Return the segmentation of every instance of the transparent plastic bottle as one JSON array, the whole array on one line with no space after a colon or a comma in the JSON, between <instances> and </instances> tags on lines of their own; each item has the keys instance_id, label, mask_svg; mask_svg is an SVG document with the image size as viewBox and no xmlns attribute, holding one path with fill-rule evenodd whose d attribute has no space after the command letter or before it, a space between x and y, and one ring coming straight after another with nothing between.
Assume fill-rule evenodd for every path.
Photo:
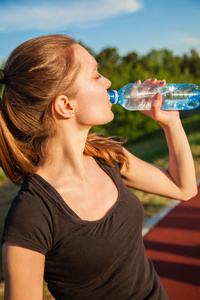
<instances>
[{"instance_id":1,"label":"transparent plastic bottle","mask_svg":"<svg viewBox=\"0 0 200 300\"><path fill-rule=\"evenodd\" d=\"M162 94L162 110L189 110L197 108L200 104L200 92L197 85L191 84L167 84L164 86L155 85L151 84L144 84L138 85L135 83L131 83L126 85L120 90L108 91L110 98L111 103L115 104L119 104L128 110L134 111L135 110L150 110L152 102L158 92Z\"/></svg>"}]
</instances>

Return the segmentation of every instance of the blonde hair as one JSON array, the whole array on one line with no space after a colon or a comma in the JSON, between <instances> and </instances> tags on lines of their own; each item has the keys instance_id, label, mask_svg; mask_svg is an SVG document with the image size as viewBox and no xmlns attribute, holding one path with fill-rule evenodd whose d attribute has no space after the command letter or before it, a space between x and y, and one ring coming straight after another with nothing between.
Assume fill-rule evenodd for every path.
<instances>
[{"instance_id":1,"label":"blonde hair","mask_svg":"<svg viewBox=\"0 0 200 300\"><path fill-rule=\"evenodd\" d=\"M45 147L49 139L55 134L56 130L55 124L53 121L52 105L56 97L60 94L65 94L72 97L76 95L76 82L75 80L79 70L79 66L75 64L73 46L78 43L72 38L64 35L51 35L40 37L27 41L16 48L9 57L5 65L3 72L5 78L1 78L1 83L5 83L3 96L0 100L0 165L10 180L14 183L20 183L26 176L35 172L35 168L41 157L45 155ZM114 162L127 163L127 159L120 143L108 138L93 134L88 136L86 143L84 152L86 155L97 156L104 159L112 166Z\"/></svg>"}]
</instances>

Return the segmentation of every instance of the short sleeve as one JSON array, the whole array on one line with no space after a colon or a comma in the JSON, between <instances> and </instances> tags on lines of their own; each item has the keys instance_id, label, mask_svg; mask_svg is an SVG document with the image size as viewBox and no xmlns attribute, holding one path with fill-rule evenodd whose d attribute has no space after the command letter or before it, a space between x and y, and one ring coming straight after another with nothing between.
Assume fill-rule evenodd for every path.
<instances>
[{"instance_id":1,"label":"short sleeve","mask_svg":"<svg viewBox=\"0 0 200 300\"><path fill-rule=\"evenodd\" d=\"M5 241L17 244L18 245L35 251L45 255L51 248L53 238L53 228L52 217L50 211L41 198L34 195L26 194L22 194L17 196L13 201L10 209L7 215L4 226L4 231L2 239L2 243L6 242Z\"/></svg>"}]
</instances>

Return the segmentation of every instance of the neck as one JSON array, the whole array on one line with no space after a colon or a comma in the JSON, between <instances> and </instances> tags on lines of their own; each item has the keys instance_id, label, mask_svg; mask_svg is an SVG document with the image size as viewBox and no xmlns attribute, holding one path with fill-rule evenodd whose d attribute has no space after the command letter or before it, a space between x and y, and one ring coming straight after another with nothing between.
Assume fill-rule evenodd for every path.
<instances>
[{"instance_id":1,"label":"neck","mask_svg":"<svg viewBox=\"0 0 200 300\"><path fill-rule=\"evenodd\" d=\"M79 131L75 133L69 130L63 134L60 134L51 139L48 144L48 148L45 156L40 161L37 167L37 173L45 179L51 183L59 181L66 177L70 178L74 177L83 178L84 176L84 154L83 154L88 133L88 131Z\"/></svg>"}]
</instances>

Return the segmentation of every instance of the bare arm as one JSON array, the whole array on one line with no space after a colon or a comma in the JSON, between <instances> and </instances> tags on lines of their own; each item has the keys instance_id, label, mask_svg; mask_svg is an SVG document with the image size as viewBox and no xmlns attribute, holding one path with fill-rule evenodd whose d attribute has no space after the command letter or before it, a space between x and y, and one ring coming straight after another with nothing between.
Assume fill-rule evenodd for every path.
<instances>
[{"instance_id":1,"label":"bare arm","mask_svg":"<svg viewBox=\"0 0 200 300\"><path fill-rule=\"evenodd\" d=\"M44 268L45 256L37 252L36 252L7 242L3 244L3 265L5 280L5 300L43 300L43 278Z\"/></svg>"},{"instance_id":2,"label":"bare arm","mask_svg":"<svg viewBox=\"0 0 200 300\"><path fill-rule=\"evenodd\" d=\"M169 166L166 170L157 166L152 165L137 158L133 155L127 152L130 162L130 169L128 170L124 167L122 168L121 173L126 184L131 187L152 193L172 198L183 200L187 200L194 196L197 192L195 170L192 156L187 138L183 128L177 111L171 111L169 112L160 110L161 104L161 96L159 93L155 99L150 112L145 112L145 114L151 117L159 123L164 130L169 150Z\"/></svg>"}]
</instances>

